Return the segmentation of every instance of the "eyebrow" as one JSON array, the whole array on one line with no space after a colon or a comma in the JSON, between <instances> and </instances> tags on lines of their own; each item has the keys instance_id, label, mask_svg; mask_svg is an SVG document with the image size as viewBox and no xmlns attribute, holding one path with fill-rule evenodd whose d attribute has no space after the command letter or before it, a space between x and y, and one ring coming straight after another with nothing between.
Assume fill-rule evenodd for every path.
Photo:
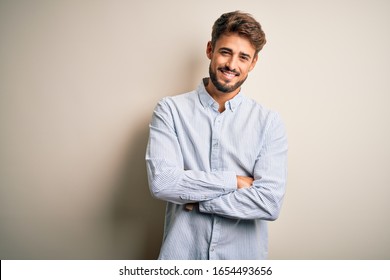
<instances>
[{"instance_id":1,"label":"eyebrow","mask_svg":"<svg viewBox=\"0 0 390 280\"><path fill-rule=\"evenodd\" d=\"M228 51L232 53L233 53L232 49L226 47L222 47L218 50L220 51L224 51L222 50L227 51ZM250 55L246 53L240 52L240 55L248 58L251 59L251 56Z\"/></svg>"}]
</instances>

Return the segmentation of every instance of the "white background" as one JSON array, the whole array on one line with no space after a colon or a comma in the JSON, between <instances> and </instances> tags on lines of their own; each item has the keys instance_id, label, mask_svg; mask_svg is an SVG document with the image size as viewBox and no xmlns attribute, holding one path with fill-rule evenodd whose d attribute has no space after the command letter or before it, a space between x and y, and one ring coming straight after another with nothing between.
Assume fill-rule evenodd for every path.
<instances>
[{"instance_id":1,"label":"white background","mask_svg":"<svg viewBox=\"0 0 390 280\"><path fill-rule=\"evenodd\" d=\"M390 38L390 2L385 0L298 1L237 1L219 0L183 1L177 0L147 1L10 1L0 0L0 259L156 259L161 242L165 204L151 198L148 190L144 158L150 117L157 101L167 95L174 95L194 89L203 77L208 75L208 61L205 50L213 22L225 11L242 10L251 13L261 22L268 40L255 69L250 75L243 89L245 94L280 113L287 127L289 142L289 175L286 196L280 218L270 224L270 259L390 259L390 221L389 217L390 173L388 162L390 158Z\"/></svg>"}]
</instances>

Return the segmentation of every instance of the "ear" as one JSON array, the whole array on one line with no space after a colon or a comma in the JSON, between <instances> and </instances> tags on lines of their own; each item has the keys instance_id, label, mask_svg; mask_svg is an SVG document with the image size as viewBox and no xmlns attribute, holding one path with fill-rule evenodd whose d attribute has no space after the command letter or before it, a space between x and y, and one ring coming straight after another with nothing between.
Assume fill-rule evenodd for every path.
<instances>
[{"instance_id":1,"label":"ear","mask_svg":"<svg viewBox=\"0 0 390 280\"><path fill-rule=\"evenodd\" d=\"M212 44L210 40L207 44L206 51L207 56L210 60L212 58L213 50Z\"/></svg>"},{"instance_id":2,"label":"ear","mask_svg":"<svg viewBox=\"0 0 390 280\"><path fill-rule=\"evenodd\" d=\"M258 54L256 54L252 61L250 66L249 71L252 71L254 68L258 60Z\"/></svg>"}]
</instances>

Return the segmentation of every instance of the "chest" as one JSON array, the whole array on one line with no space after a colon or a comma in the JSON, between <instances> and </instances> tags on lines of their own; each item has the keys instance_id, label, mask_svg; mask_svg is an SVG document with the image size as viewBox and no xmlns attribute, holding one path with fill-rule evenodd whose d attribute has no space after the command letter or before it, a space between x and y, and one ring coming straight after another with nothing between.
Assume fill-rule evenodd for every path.
<instances>
[{"instance_id":1,"label":"chest","mask_svg":"<svg viewBox=\"0 0 390 280\"><path fill-rule=\"evenodd\" d=\"M200 112L196 112L186 117L182 116L177 119L175 123L177 138L182 151L184 164L188 169L198 168L204 170L217 171L234 170L243 174L251 174L256 160L262 149L264 139L263 124L258 116L254 116L251 112L245 112L225 110L222 114L211 110L205 110Z\"/></svg>"}]
</instances>

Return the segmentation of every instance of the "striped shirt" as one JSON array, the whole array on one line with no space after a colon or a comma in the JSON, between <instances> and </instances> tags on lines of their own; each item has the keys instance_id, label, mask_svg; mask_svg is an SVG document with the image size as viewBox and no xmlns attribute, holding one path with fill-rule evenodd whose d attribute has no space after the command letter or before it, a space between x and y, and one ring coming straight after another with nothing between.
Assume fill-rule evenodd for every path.
<instances>
[{"instance_id":1,"label":"striped shirt","mask_svg":"<svg viewBox=\"0 0 390 280\"><path fill-rule=\"evenodd\" d=\"M225 104L226 110L220 113L218 104L207 92L202 81L195 91L163 99L156 105L150 125L150 133L146 156L147 170L150 190L154 197L167 201L163 240L159 259L266 259L268 252L268 240L267 221L275 220L279 214L284 195L287 170L287 142L285 128L278 114L263 107L251 99L244 96L241 92ZM255 178L251 188L237 189L236 175L249 176ZM188 203L197 203L192 211L187 211L184 206Z\"/></svg>"}]
</instances>

